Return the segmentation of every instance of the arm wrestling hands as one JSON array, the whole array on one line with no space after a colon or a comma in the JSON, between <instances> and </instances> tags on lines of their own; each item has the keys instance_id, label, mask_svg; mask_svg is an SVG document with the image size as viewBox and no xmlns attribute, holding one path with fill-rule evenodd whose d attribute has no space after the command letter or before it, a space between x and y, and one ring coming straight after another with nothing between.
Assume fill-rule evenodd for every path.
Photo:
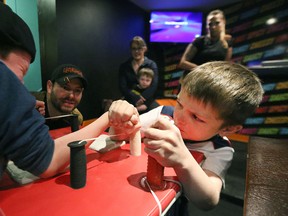
<instances>
[{"instance_id":1,"label":"arm wrestling hands","mask_svg":"<svg viewBox=\"0 0 288 216\"><path fill-rule=\"evenodd\" d=\"M180 131L166 116L160 116L156 122L149 128L142 130L142 137L144 136L143 142L145 146L144 151L150 156L156 159L158 163L165 167L171 167L174 169L177 176L183 187L186 197L200 208L203 209L210 209L216 206L219 201L219 197L222 186L222 180L215 174L208 170L203 170L196 160L195 160L183 141ZM110 131L114 134L124 135L122 136L117 136L117 139L127 139L133 132L141 127L141 124L137 110L134 106L125 101L115 101L109 109ZM125 122L125 129L121 123Z\"/></svg>"},{"instance_id":2,"label":"arm wrestling hands","mask_svg":"<svg viewBox=\"0 0 288 216\"><path fill-rule=\"evenodd\" d=\"M158 120L149 128L142 131L144 137L143 141L145 145L145 149L146 153L156 159L162 166L167 167L177 167L180 162L186 157L190 157L191 155L189 151L185 145L182 139L179 129L168 119L164 116L160 116ZM133 105L124 100L118 100L113 102L109 109L108 115L109 117L109 122L111 126L109 133L116 136L118 140L128 139L130 134L131 134L140 128L141 124L137 110Z\"/></svg>"}]
</instances>

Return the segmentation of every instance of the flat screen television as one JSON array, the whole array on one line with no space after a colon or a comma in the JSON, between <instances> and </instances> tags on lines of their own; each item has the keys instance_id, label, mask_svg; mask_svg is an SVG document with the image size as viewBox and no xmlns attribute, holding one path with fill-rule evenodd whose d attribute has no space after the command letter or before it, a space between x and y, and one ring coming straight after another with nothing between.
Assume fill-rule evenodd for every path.
<instances>
[{"instance_id":1,"label":"flat screen television","mask_svg":"<svg viewBox=\"0 0 288 216\"><path fill-rule=\"evenodd\" d=\"M183 43L188 43L192 41L197 37L201 35L202 31L203 12L188 12L166 11L152 11L150 14L150 42L160 42Z\"/></svg>"}]
</instances>

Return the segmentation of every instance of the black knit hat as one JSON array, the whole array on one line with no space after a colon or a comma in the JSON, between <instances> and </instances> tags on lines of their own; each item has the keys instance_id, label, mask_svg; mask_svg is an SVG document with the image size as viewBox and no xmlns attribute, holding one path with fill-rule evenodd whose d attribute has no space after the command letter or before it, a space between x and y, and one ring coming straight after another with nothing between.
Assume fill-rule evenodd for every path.
<instances>
[{"instance_id":1,"label":"black knit hat","mask_svg":"<svg viewBox=\"0 0 288 216\"><path fill-rule=\"evenodd\" d=\"M31 31L26 23L6 5L0 2L0 41L1 43L9 45L13 47L18 47L26 51L30 54L31 58L31 63L33 62L35 58L36 50L34 40Z\"/></svg>"},{"instance_id":2,"label":"black knit hat","mask_svg":"<svg viewBox=\"0 0 288 216\"><path fill-rule=\"evenodd\" d=\"M81 81L84 89L87 88L87 81L83 75L82 71L77 67L75 65L69 64L62 64L55 69L52 74L51 79L52 82L56 82L62 85L70 82L71 79L79 78Z\"/></svg>"}]
</instances>

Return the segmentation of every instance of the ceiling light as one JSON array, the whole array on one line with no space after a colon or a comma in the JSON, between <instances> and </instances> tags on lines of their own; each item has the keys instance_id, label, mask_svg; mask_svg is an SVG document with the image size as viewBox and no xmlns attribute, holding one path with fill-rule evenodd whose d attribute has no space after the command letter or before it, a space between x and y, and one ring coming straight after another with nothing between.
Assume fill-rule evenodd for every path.
<instances>
[{"instance_id":1,"label":"ceiling light","mask_svg":"<svg viewBox=\"0 0 288 216\"><path fill-rule=\"evenodd\" d=\"M277 22L278 21L277 18L269 18L266 22L267 25L271 25Z\"/></svg>"}]
</instances>

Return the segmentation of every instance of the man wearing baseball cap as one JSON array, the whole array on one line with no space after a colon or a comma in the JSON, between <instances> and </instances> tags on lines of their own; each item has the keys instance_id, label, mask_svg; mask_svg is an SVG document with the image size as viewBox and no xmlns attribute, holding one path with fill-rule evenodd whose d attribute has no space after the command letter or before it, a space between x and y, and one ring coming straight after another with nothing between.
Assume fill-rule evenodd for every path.
<instances>
[{"instance_id":1,"label":"man wearing baseball cap","mask_svg":"<svg viewBox=\"0 0 288 216\"><path fill-rule=\"evenodd\" d=\"M76 108L80 102L82 97L83 90L87 87L87 81L83 75L82 71L76 66L71 64L62 64L56 68L52 74L51 79L47 81L47 91L37 92L32 92L32 93L38 101L43 101L45 104L45 111L41 112L41 107L35 107L42 113L46 119L46 123L50 129L55 129L70 126L70 119L61 117L61 116L69 114L73 114L78 116L78 124L81 125L83 121L83 117L79 110ZM51 117L55 117L57 116L60 118L49 118Z\"/></svg>"},{"instance_id":2,"label":"man wearing baseball cap","mask_svg":"<svg viewBox=\"0 0 288 216\"><path fill-rule=\"evenodd\" d=\"M42 178L50 177L62 172L69 165L70 159L70 149L66 144L76 140L81 140L93 137L98 137L109 125L108 114L106 113L87 126L77 131L53 140L50 135L48 126L45 123L44 117L35 109L36 101L35 99L23 84L23 78L35 57L35 46L33 37L29 28L25 22L6 5L0 2L0 100L1 102L0 111L0 184L5 185L5 183L1 182L1 178L5 173L8 161L12 161L19 168ZM72 88L66 90L69 92L77 93L75 86L69 86ZM71 76L67 76L66 84L71 84L73 80ZM79 88L85 88L85 82L81 82L79 77ZM66 86L61 87L66 88Z\"/></svg>"}]
</instances>

